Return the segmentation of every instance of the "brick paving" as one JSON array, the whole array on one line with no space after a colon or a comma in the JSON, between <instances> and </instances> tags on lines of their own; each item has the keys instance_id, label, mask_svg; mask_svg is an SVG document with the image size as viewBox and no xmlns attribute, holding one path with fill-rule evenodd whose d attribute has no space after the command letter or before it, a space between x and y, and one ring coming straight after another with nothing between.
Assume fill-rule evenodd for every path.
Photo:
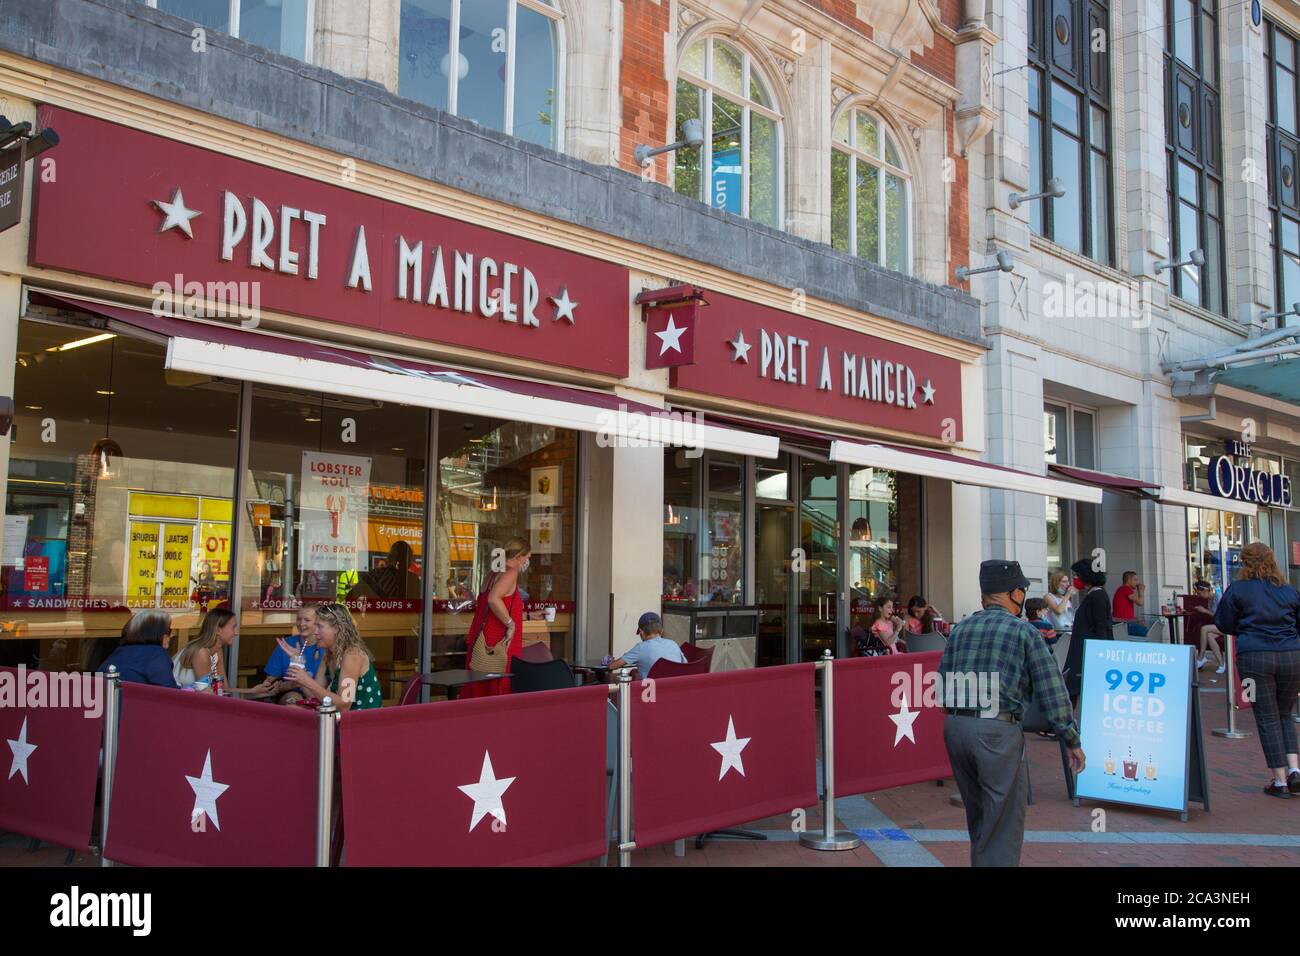
<instances>
[{"instance_id":1,"label":"brick paving","mask_svg":"<svg viewBox=\"0 0 1300 956\"><path fill-rule=\"evenodd\" d=\"M1266 778L1252 715L1246 714L1239 726L1253 734L1242 740L1226 740L1210 732L1226 724L1226 698L1220 687L1212 684L1201 691L1202 717L1210 786L1211 812L1192 803L1185 824L1175 814L1083 802L1076 808L1067 800L1056 743L1033 736L1027 738L1035 803L1028 808L1023 866L1160 866L1195 867L1300 865L1300 799L1277 801L1259 792ZM931 782L841 800L836 808L842 827L863 828L858 820L867 819L864 845L852 851L832 853L814 851L798 845L788 817L774 817L748 825L773 835L769 841L716 840L698 850L687 840L684 857L677 857L671 844L636 850L633 866L762 866L766 867L915 865L968 866L964 810L950 802L957 788L948 780L942 787ZM65 866L66 850L47 846L29 853L26 838L0 833L0 866ZM1105 809L1105 833L1093 833L1093 810L1099 805ZM77 853L72 866L98 866L97 855ZM807 828L814 831L822 825L818 808L808 808ZM1250 845L1251 836L1271 845ZM617 854L612 854L608 865L617 865Z\"/></svg>"}]
</instances>

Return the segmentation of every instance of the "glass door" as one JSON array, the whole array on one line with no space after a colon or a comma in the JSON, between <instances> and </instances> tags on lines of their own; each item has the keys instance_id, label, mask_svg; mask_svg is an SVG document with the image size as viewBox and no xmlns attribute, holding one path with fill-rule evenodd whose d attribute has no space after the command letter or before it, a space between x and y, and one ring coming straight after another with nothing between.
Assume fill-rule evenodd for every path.
<instances>
[{"instance_id":1,"label":"glass door","mask_svg":"<svg viewBox=\"0 0 1300 956\"><path fill-rule=\"evenodd\" d=\"M792 573L793 526L795 511L793 505L773 502L757 502L755 507L756 521L755 548L755 602L759 608L755 663L760 667L787 663L793 617L790 612L798 598L796 591L796 574Z\"/></svg>"},{"instance_id":2,"label":"glass door","mask_svg":"<svg viewBox=\"0 0 1300 956\"><path fill-rule=\"evenodd\" d=\"M798 464L799 488L798 521L802 571L797 574L799 592L797 625L791 662L816 661L828 649L835 653L837 645L840 581L839 564L838 477L839 465L801 459Z\"/></svg>"}]
</instances>

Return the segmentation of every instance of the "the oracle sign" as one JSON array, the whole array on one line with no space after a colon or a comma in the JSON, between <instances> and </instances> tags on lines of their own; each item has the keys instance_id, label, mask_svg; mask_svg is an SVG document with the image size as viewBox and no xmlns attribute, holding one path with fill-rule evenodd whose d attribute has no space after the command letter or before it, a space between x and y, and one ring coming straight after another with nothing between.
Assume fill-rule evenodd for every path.
<instances>
[{"instance_id":1,"label":"the oracle sign","mask_svg":"<svg viewBox=\"0 0 1300 956\"><path fill-rule=\"evenodd\" d=\"M1246 465L1236 464L1229 456L1217 456L1211 461L1208 473L1210 492L1218 496L1257 504L1290 507L1293 501L1291 480L1288 476L1257 470Z\"/></svg>"},{"instance_id":2,"label":"the oracle sign","mask_svg":"<svg viewBox=\"0 0 1300 956\"><path fill-rule=\"evenodd\" d=\"M261 309L546 364L624 377L628 374L628 271L622 266L416 208L56 108L41 107L42 123L57 126L63 136L57 180L37 184L30 258L33 265L107 278L150 288L183 275L185 292L224 283L255 283Z\"/></svg>"}]
</instances>

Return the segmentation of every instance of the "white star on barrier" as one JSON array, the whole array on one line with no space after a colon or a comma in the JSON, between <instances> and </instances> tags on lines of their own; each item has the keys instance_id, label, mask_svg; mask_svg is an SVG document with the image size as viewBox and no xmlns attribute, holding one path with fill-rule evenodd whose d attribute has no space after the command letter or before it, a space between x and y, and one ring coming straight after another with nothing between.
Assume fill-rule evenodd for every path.
<instances>
[{"instance_id":1,"label":"white star on barrier","mask_svg":"<svg viewBox=\"0 0 1300 956\"><path fill-rule=\"evenodd\" d=\"M470 833L486 815L491 815L502 824L506 824L506 814L501 797L517 777L496 778L489 752L485 751L480 777L477 783L458 786L458 789L472 799L474 803L469 829Z\"/></svg>"},{"instance_id":2,"label":"white star on barrier","mask_svg":"<svg viewBox=\"0 0 1300 956\"><path fill-rule=\"evenodd\" d=\"M679 354L683 354L680 344L680 337L689 328L685 326L677 327L670 312L667 325L664 331L653 333L662 340L659 356L663 356L669 349L676 350Z\"/></svg>"},{"instance_id":3,"label":"white star on barrier","mask_svg":"<svg viewBox=\"0 0 1300 956\"><path fill-rule=\"evenodd\" d=\"M221 830L215 801L230 787L213 780L211 762L211 748L207 752L201 776L196 778L186 774L186 779L196 795L191 817L192 822L202 814L206 816L217 830Z\"/></svg>"},{"instance_id":4,"label":"white star on barrier","mask_svg":"<svg viewBox=\"0 0 1300 956\"><path fill-rule=\"evenodd\" d=\"M194 238L190 221L202 212L187 208L184 201L182 190L178 187L175 191L171 201L153 200L153 204L166 215L158 232L165 232L174 227L179 229L189 238Z\"/></svg>"},{"instance_id":5,"label":"white star on barrier","mask_svg":"<svg viewBox=\"0 0 1300 956\"><path fill-rule=\"evenodd\" d=\"M29 784L28 767L28 759L38 746L27 742L28 721L25 717L17 739L8 739L7 742L13 754L13 760L7 779L12 779L17 773L21 773L25 784Z\"/></svg>"},{"instance_id":6,"label":"white star on barrier","mask_svg":"<svg viewBox=\"0 0 1300 956\"><path fill-rule=\"evenodd\" d=\"M748 744L752 738L737 738L735 734L733 717L729 715L726 737L723 741L711 743L710 746L723 756L718 778L720 782L728 771L733 768L743 777L745 773L741 753Z\"/></svg>"},{"instance_id":7,"label":"white star on barrier","mask_svg":"<svg viewBox=\"0 0 1300 956\"><path fill-rule=\"evenodd\" d=\"M916 743L913 725L920 711L910 711L907 698L904 694L899 713L888 715L890 720L896 724L896 731L893 746L896 747L904 737Z\"/></svg>"}]
</instances>

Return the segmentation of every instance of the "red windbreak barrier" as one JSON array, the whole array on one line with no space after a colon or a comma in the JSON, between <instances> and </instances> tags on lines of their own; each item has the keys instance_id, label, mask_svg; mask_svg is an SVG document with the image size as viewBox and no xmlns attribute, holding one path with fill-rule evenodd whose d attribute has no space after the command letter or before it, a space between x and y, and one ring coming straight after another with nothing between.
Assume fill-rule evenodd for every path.
<instances>
[{"instance_id":1,"label":"red windbreak barrier","mask_svg":"<svg viewBox=\"0 0 1300 956\"><path fill-rule=\"evenodd\" d=\"M0 828L74 849L87 850L93 821L107 683L101 675L66 673L0 667Z\"/></svg>"},{"instance_id":2,"label":"red windbreak barrier","mask_svg":"<svg viewBox=\"0 0 1300 956\"><path fill-rule=\"evenodd\" d=\"M632 686L632 754L635 838L638 846L648 846L810 806L817 802L816 776L815 665L803 664L635 682Z\"/></svg>"},{"instance_id":3,"label":"red windbreak barrier","mask_svg":"<svg viewBox=\"0 0 1300 956\"><path fill-rule=\"evenodd\" d=\"M118 751L105 856L112 861L141 866L312 866L315 860L319 725L313 711L129 683L123 685Z\"/></svg>"},{"instance_id":4,"label":"red windbreak barrier","mask_svg":"<svg viewBox=\"0 0 1300 956\"><path fill-rule=\"evenodd\" d=\"M841 797L952 776L943 736L943 698L934 677L943 652L930 652L837 660L834 665L835 794Z\"/></svg>"},{"instance_id":5,"label":"red windbreak barrier","mask_svg":"<svg viewBox=\"0 0 1300 956\"><path fill-rule=\"evenodd\" d=\"M605 851L606 731L609 709L606 686L580 688L401 707L345 715L341 730L345 857L348 866L410 866L565 865L600 856Z\"/></svg>"}]
</instances>

